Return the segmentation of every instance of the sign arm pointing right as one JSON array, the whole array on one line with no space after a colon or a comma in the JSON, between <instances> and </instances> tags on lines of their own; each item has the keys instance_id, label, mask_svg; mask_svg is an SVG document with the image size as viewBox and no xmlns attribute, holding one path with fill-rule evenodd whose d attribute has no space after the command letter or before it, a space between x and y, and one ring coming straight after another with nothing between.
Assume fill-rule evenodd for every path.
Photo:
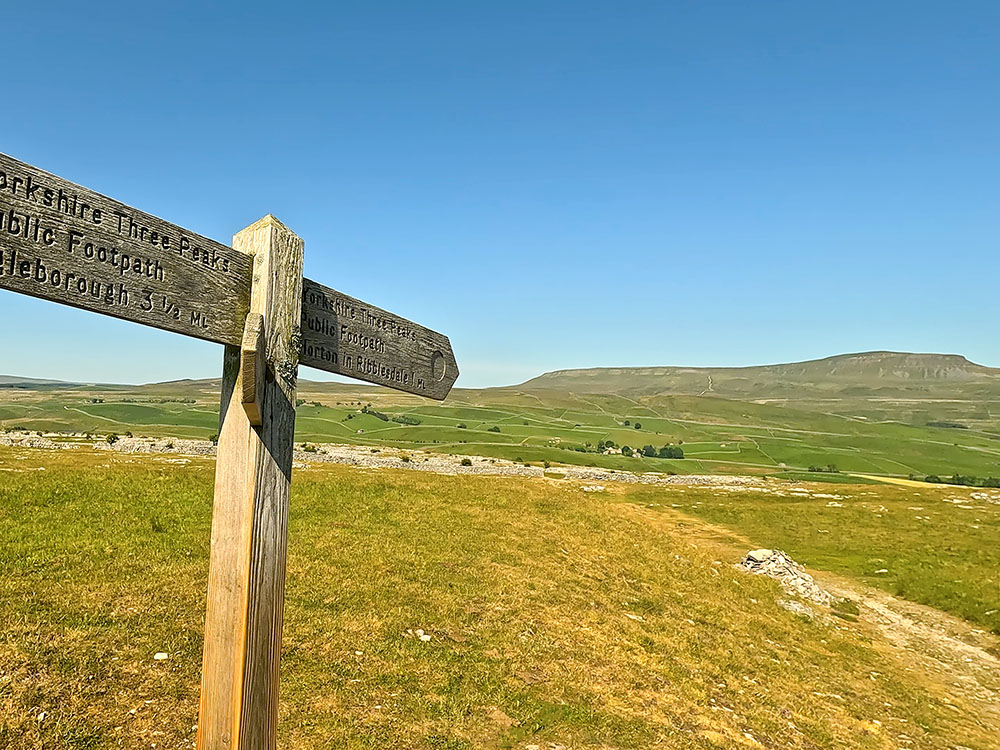
<instances>
[{"instance_id":1,"label":"sign arm pointing right","mask_svg":"<svg viewBox=\"0 0 1000 750\"><path fill-rule=\"evenodd\" d=\"M459 374L457 362L448 337L374 306L305 278L303 288L300 364L362 380L375 384L439 400L446 398Z\"/></svg>"}]
</instances>

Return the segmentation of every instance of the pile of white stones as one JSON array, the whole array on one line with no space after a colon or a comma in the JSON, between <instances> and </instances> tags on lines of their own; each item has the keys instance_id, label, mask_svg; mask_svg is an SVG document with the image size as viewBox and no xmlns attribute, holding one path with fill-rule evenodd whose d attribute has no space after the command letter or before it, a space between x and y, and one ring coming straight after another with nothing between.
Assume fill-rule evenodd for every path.
<instances>
[{"instance_id":1,"label":"pile of white stones","mask_svg":"<svg viewBox=\"0 0 1000 750\"><path fill-rule=\"evenodd\" d=\"M15 431L17 432L0 432L0 446L6 446L24 448L32 448L52 450L62 447L46 437L36 435L25 432Z\"/></svg>"},{"instance_id":2,"label":"pile of white stones","mask_svg":"<svg viewBox=\"0 0 1000 750\"><path fill-rule=\"evenodd\" d=\"M752 573L766 575L779 581L785 590L789 593L822 605L829 605L834 597L816 584L812 576L805 572L804 568L793 560L782 550L759 549L748 552L740 564Z\"/></svg>"},{"instance_id":3,"label":"pile of white stones","mask_svg":"<svg viewBox=\"0 0 1000 750\"><path fill-rule=\"evenodd\" d=\"M106 450L132 454L145 454L176 453L188 455L213 455L216 447L210 441L189 439L173 438L121 437L111 445L105 440L99 439L95 441L93 447L98 450Z\"/></svg>"}]
</instances>

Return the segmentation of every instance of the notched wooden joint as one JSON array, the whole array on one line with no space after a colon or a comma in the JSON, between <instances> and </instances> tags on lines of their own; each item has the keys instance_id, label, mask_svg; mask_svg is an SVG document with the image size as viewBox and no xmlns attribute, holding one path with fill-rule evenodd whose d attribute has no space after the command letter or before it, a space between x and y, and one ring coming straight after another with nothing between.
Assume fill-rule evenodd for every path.
<instances>
[{"instance_id":1,"label":"notched wooden joint","mask_svg":"<svg viewBox=\"0 0 1000 750\"><path fill-rule=\"evenodd\" d=\"M265 354L266 346L263 315L256 313L251 313L247 316L241 348L240 390L242 403L251 425L262 426L263 400L267 368Z\"/></svg>"}]
</instances>

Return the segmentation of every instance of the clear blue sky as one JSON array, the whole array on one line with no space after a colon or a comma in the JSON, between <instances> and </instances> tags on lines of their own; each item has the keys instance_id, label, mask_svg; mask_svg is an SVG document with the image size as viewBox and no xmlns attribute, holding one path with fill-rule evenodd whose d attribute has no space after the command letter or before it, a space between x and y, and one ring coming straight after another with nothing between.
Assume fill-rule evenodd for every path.
<instances>
[{"instance_id":1,"label":"clear blue sky","mask_svg":"<svg viewBox=\"0 0 1000 750\"><path fill-rule=\"evenodd\" d=\"M427 2L246 3L11 3L4 9L1 151L220 241L269 212L305 238L308 276L451 335L463 373L459 386L507 384L556 368L666 364L735 365L795 360L869 349L957 352L1000 367L998 252L1000 244L1000 4L993 2L585 2ZM219 376L222 348L0 291L0 372L42 377L129 382Z\"/></svg>"}]
</instances>

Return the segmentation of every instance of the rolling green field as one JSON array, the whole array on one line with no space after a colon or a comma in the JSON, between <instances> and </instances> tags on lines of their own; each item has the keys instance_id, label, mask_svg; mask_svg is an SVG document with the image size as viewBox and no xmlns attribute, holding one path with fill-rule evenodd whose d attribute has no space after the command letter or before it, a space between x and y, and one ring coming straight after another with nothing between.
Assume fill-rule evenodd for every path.
<instances>
[{"instance_id":1,"label":"rolling green field","mask_svg":"<svg viewBox=\"0 0 1000 750\"><path fill-rule=\"evenodd\" d=\"M884 546L885 568L905 570L905 550L926 543L928 526L907 522L900 488L873 486L841 488L843 517L827 516L827 498L783 498L745 492L716 494L707 488L617 486L591 494L570 482L499 477L446 477L414 472L316 466L296 469L291 503L288 577L279 743L284 748L411 748L418 750L493 748L822 748L998 748L995 717L952 685L952 679L904 658L863 621L803 618L782 608L777 583L732 569L749 542L800 549L804 561L871 578L870 561L854 560L892 525L893 540ZM0 746L14 750L99 750L115 747L173 749L190 747L195 731L214 463L208 459L0 448ZM919 501L935 519L933 543L951 550L957 564L938 570L934 589L994 606L978 580L995 575L996 514L981 518L983 537L967 533L973 512L943 501L947 488L927 488ZM772 515L737 514L737 507L773 504L806 526L837 531L830 544L818 544ZM741 526L733 543L697 516ZM870 512L877 502L889 509L887 521Z\"/></svg>"},{"instance_id":2,"label":"rolling green field","mask_svg":"<svg viewBox=\"0 0 1000 750\"><path fill-rule=\"evenodd\" d=\"M761 403L709 396L661 394L636 400L623 396L509 388L474 391L456 390L444 404L373 388L302 382L297 419L298 441L347 443L385 447L416 448L528 461L591 465L632 470L686 473L726 473L800 476L811 467L835 466L839 472L893 476L964 475L987 477L1000 475L1000 436L985 429L959 429L891 421L877 422L785 404ZM0 427L59 432L126 433L206 439L217 431L217 383L209 381L149 386L0 391ZM684 460L601 455L596 452L598 442L608 440L631 447L677 445L684 451ZM812 474L814 479L835 481L844 477L833 474ZM391 421L360 411L369 405ZM405 419L419 424L403 424L390 419Z\"/></svg>"}]
</instances>

